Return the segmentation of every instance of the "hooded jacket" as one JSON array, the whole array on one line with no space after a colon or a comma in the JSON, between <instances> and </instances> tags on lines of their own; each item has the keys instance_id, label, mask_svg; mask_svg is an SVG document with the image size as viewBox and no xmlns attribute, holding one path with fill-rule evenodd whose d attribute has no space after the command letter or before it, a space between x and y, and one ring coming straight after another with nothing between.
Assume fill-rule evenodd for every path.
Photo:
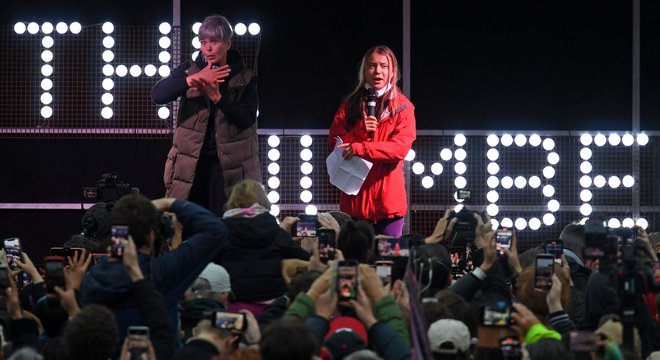
<instances>
[{"instance_id":1,"label":"hooded jacket","mask_svg":"<svg viewBox=\"0 0 660 360\"><path fill-rule=\"evenodd\" d=\"M215 262L225 268L230 275L231 287L237 301L258 301L276 298L286 293L287 288L282 276L281 260L295 258L308 261L311 255L292 241L291 235L277 225L276 219L268 212L250 218L244 217L233 217L224 219L230 234L227 243L220 249L220 253Z\"/></svg>"}]
</instances>

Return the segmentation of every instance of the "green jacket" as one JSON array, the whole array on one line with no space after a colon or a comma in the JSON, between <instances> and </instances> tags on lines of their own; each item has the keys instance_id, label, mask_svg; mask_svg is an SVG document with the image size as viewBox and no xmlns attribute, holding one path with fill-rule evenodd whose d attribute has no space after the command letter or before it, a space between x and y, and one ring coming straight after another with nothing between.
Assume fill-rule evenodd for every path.
<instances>
[{"instance_id":1,"label":"green jacket","mask_svg":"<svg viewBox=\"0 0 660 360\"><path fill-rule=\"evenodd\" d=\"M525 341L528 345L536 342L542 339L549 338L555 339L561 341L562 337L557 331L551 330L546 327L541 323L537 323L530 328L527 332L525 336Z\"/></svg>"}]
</instances>

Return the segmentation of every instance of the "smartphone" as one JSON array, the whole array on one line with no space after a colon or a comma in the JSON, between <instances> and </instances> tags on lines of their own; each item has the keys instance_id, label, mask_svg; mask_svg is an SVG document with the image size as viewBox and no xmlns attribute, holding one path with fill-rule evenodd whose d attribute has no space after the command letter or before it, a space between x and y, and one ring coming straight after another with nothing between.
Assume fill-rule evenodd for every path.
<instances>
[{"instance_id":1,"label":"smartphone","mask_svg":"<svg viewBox=\"0 0 660 360\"><path fill-rule=\"evenodd\" d=\"M597 351L601 345L602 341L599 335L592 332L586 331L571 331L569 334L569 347L571 351L576 352L590 352Z\"/></svg>"},{"instance_id":2,"label":"smartphone","mask_svg":"<svg viewBox=\"0 0 660 360\"><path fill-rule=\"evenodd\" d=\"M131 359L141 359L140 355L148 351L148 345L150 338L150 331L149 327L145 326L129 326L127 331L128 343L129 341L128 347L131 354Z\"/></svg>"},{"instance_id":3,"label":"smartphone","mask_svg":"<svg viewBox=\"0 0 660 360\"><path fill-rule=\"evenodd\" d=\"M0 290L3 291L8 288L10 287L9 280L9 270L6 264L0 264Z\"/></svg>"},{"instance_id":4,"label":"smartphone","mask_svg":"<svg viewBox=\"0 0 660 360\"><path fill-rule=\"evenodd\" d=\"M79 257L83 250L82 248L59 247L58 247L51 247L50 250L51 255L56 256L68 257L72 257L77 253L78 253Z\"/></svg>"},{"instance_id":5,"label":"smartphone","mask_svg":"<svg viewBox=\"0 0 660 360\"><path fill-rule=\"evenodd\" d=\"M247 328L247 319L245 313L229 312L223 312L219 311L215 312L214 321L213 323L215 328L228 330L232 332L236 332L241 333L245 332Z\"/></svg>"},{"instance_id":6,"label":"smartphone","mask_svg":"<svg viewBox=\"0 0 660 360\"><path fill-rule=\"evenodd\" d=\"M128 240L129 232L128 226L120 225L114 225L111 229L112 240L111 249L111 256L117 258L122 258L124 249L124 244L122 240Z\"/></svg>"},{"instance_id":7,"label":"smartphone","mask_svg":"<svg viewBox=\"0 0 660 360\"><path fill-rule=\"evenodd\" d=\"M511 307L503 302L499 302L494 304L486 304L481 307L480 316L480 325L488 327L508 327L511 323Z\"/></svg>"},{"instance_id":8,"label":"smartphone","mask_svg":"<svg viewBox=\"0 0 660 360\"><path fill-rule=\"evenodd\" d=\"M320 259L323 263L327 263L327 261L335 259L336 243L336 232L332 229L319 229L317 233L318 237L319 255Z\"/></svg>"},{"instance_id":9,"label":"smartphone","mask_svg":"<svg viewBox=\"0 0 660 360\"><path fill-rule=\"evenodd\" d=\"M108 257L108 254L106 253L93 253L89 255L92 257L92 266L93 266L99 263L103 258ZM90 266L88 269L88 271L90 267L91 268Z\"/></svg>"},{"instance_id":10,"label":"smartphone","mask_svg":"<svg viewBox=\"0 0 660 360\"><path fill-rule=\"evenodd\" d=\"M344 300L357 299L358 273L358 262L353 260L349 260L345 261L341 261L337 263L337 267L335 279L335 287L340 301Z\"/></svg>"},{"instance_id":11,"label":"smartphone","mask_svg":"<svg viewBox=\"0 0 660 360\"><path fill-rule=\"evenodd\" d=\"M496 234L496 248L499 255L503 253L502 249L508 249L511 247L512 239L512 233L513 235L512 229L506 228L499 228Z\"/></svg>"},{"instance_id":12,"label":"smartphone","mask_svg":"<svg viewBox=\"0 0 660 360\"><path fill-rule=\"evenodd\" d=\"M562 264L561 257L563 253L563 241L558 239L553 239L549 240L546 240L545 245L545 252L554 256L555 262L561 265Z\"/></svg>"},{"instance_id":13,"label":"smartphone","mask_svg":"<svg viewBox=\"0 0 660 360\"><path fill-rule=\"evenodd\" d=\"M507 360L518 360L522 359L521 345L519 339L517 335L505 335L499 339L499 346L502 357L502 359Z\"/></svg>"},{"instance_id":14,"label":"smartphone","mask_svg":"<svg viewBox=\"0 0 660 360\"><path fill-rule=\"evenodd\" d=\"M409 238L379 238L377 242L377 255L381 257L409 257L410 251Z\"/></svg>"},{"instance_id":15,"label":"smartphone","mask_svg":"<svg viewBox=\"0 0 660 360\"><path fill-rule=\"evenodd\" d=\"M64 273L63 274L64 261L64 257L60 256L48 256L44 258L45 266L45 279L46 291L51 294L55 293L55 285L63 289L65 288Z\"/></svg>"},{"instance_id":16,"label":"smartphone","mask_svg":"<svg viewBox=\"0 0 660 360\"><path fill-rule=\"evenodd\" d=\"M452 275L452 278L456 280L471 272L474 268L474 263L472 258L472 254L474 250L472 242L468 242L465 246L451 247L449 249L450 258L452 262L452 267L451 271Z\"/></svg>"},{"instance_id":17,"label":"smartphone","mask_svg":"<svg viewBox=\"0 0 660 360\"><path fill-rule=\"evenodd\" d=\"M391 283L392 275L392 267L393 261L385 260L377 260L375 264L376 271L378 275L382 282L383 286L387 286Z\"/></svg>"},{"instance_id":18,"label":"smartphone","mask_svg":"<svg viewBox=\"0 0 660 360\"><path fill-rule=\"evenodd\" d=\"M19 238L16 237L4 239L3 244L4 249L7 257L9 269L13 270L17 270L18 266L16 263L17 260L23 263L22 248ZM30 276L23 272L22 272L17 275L16 280L16 284L18 288L22 288L22 287L31 283L32 282Z\"/></svg>"},{"instance_id":19,"label":"smartphone","mask_svg":"<svg viewBox=\"0 0 660 360\"><path fill-rule=\"evenodd\" d=\"M535 262L535 288L541 290L549 290L552 284L552 277L554 270L554 256L550 254L537 254Z\"/></svg>"},{"instance_id":20,"label":"smartphone","mask_svg":"<svg viewBox=\"0 0 660 360\"><path fill-rule=\"evenodd\" d=\"M317 215L312 215L302 214L298 216L300 220L295 223L295 236L300 237L316 237L318 228L318 220Z\"/></svg>"}]
</instances>

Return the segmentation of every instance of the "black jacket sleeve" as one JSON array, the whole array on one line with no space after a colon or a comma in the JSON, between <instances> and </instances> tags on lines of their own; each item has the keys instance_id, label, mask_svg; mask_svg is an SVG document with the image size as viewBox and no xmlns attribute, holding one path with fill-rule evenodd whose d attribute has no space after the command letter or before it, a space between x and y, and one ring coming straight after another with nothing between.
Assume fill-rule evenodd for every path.
<instances>
[{"instance_id":1,"label":"black jacket sleeve","mask_svg":"<svg viewBox=\"0 0 660 360\"><path fill-rule=\"evenodd\" d=\"M157 104L163 105L171 102L175 100L186 92L188 88L186 77L187 75L186 70L192 66L189 62L185 62L174 69L168 77L157 82L151 90L151 100Z\"/></svg>"},{"instance_id":2,"label":"black jacket sleeve","mask_svg":"<svg viewBox=\"0 0 660 360\"><path fill-rule=\"evenodd\" d=\"M23 319L11 320L9 323L9 339L13 345L13 349L17 350L24 347L29 347L40 353L39 335L37 323L33 319L21 318Z\"/></svg>"},{"instance_id":3,"label":"black jacket sleeve","mask_svg":"<svg viewBox=\"0 0 660 360\"><path fill-rule=\"evenodd\" d=\"M368 329L368 335L369 339L375 346L379 355L385 360L404 360L411 359L411 350L400 335L387 323L378 322Z\"/></svg>"},{"instance_id":4,"label":"black jacket sleeve","mask_svg":"<svg viewBox=\"0 0 660 360\"><path fill-rule=\"evenodd\" d=\"M156 355L157 359L171 359L174 350L173 347L174 341L172 332L169 325L168 316L162 296L151 281L145 279L132 283L132 290L138 305L140 315L145 325L149 326L150 332L150 336Z\"/></svg>"},{"instance_id":5,"label":"black jacket sleeve","mask_svg":"<svg viewBox=\"0 0 660 360\"><path fill-rule=\"evenodd\" d=\"M242 130L247 129L255 123L256 119L258 104L257 77L253 76L243 91L239 100L235 102L231 100L229 96L223 95L217 105L218 109L224 113L228 122L232 123Z\"/></svg>"}]
</instances>

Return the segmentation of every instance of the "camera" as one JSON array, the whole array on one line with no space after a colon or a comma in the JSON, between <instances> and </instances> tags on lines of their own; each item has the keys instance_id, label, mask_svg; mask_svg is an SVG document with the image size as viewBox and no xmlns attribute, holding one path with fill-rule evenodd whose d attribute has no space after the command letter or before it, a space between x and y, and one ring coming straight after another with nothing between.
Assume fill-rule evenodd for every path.
<instances>
[{"instance_id":1,"label":"camera","mask_svg":"<svg viewBox=\"0 0 660 360\"><path fill-rule=\"evenodd\" d=\"M109 173L103 174L101 178L97 181L95 186L87 187L82 187L82 196L84 200L89 200L95 202L102 202L114 204L122 197L130 193L139 193L139 189L137 187L133 187L129 184L120 180L119 179L117 173Z\"/></svg>"},{"instance_id":2,"label":"camera","mask_svg":"<svg viewBox=\"0 0 660 360\"><path fill-rule=\"evenodd\" d=\"M480 317L480 325L488 327L508 327L511 323L511 314L512 308L502 301L496 303L483 305L481 308Z\"/></svg>"}]
</instances>

